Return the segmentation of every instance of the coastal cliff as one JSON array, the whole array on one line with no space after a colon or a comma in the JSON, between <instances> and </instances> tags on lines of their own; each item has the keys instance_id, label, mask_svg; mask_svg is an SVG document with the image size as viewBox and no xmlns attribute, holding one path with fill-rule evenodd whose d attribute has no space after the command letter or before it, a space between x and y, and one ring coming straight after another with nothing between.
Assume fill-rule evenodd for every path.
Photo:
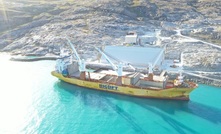
<instances>
[{"instance_id":1,"label":"coastal cliff","mask_svg":"<svg viewBox=\"0 0 221 134\"><path fill-rule=\"evenodd\" d=\"M220 50L221 42L220 30L221 21L221 1L217 0L179 0L181 1L173 0L168 1L156 0L99 0L95 1L91 0L73 1L41 1L35 0L31 1L9 0L0 2L0 51L9 52L15 55L35 55L39 56L52 55L58 55L61 47L69 48L64 37L67 36L70 38L83 58L89 60L95 60L97 54L94 50L93 46L113 45L119 45L123 44L125 34L129 31L135 31L140 35L144 35L148 32L153 32L160 31L158 37L162 38L160 46L167 44L166 58L172 59L183 53L184 68L189 70L212 71L221 71L221 57Z\"/></svg>"}]
</instances>

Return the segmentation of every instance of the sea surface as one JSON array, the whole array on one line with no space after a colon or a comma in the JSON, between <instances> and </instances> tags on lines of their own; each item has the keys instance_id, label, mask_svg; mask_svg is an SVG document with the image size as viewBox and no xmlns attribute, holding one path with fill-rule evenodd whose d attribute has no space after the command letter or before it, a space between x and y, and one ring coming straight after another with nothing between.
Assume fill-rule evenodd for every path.
<instances>
[{"instance_id":1,"label":"sea surface","mask_svg":"<svg viewBox=\"0 0 221 134\"><path fill-rule=\"evenodd\" d=\"M50 75L50 72L54 69L55 61L20 62L9 61L7 55L0 54L0 134L12 133L43 134L221 134L221 88L199 84L199 88L193 91L190 97L191 101L178 101L136 98L114 94L97 91L71 85L61 81Z\"/></svg>"}]
</instances>

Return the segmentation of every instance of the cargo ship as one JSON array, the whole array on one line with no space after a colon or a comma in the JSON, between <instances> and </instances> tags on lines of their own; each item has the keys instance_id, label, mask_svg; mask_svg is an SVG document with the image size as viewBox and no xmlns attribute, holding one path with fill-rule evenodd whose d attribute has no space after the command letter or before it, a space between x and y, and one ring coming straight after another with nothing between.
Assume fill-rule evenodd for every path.
<instances>
[{"instance_id":1,"label":"cargo ship","mask_svg":"<svg viewBox=\"0 0 221 134\"><path fill-rule=\"evenodd\" d=\"M51 74L61 80L68 83L82 87L91 89L119 94L145 98L167 99L182 100L189 100L189 96L191 92L198 86L196 83L185 81L183 76L181 72L176 78L171 80L165 70L162 70L159 74L154 74L153 69L153 65L149 65L148 70L144 71L141 71L133 67L132 65L121 62L117 65L112 62L110 58L105 52L98 48L95 48L105 59L109 65L108 67L103 64L95 63L92 65L87 63L82 59L81 59L74 46L69 39L67 39L70 46L71 46L73 54L70 54L61 52L60 57L56 62L55 71L52 71Z\"/></svg>"}]
</instances>

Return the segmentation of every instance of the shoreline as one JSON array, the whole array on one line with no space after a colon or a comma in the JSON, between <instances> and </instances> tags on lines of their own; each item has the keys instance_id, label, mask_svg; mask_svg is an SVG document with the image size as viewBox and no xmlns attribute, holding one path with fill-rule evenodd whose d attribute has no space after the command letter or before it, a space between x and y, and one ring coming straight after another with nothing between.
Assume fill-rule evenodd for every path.
<instances>
[{"instance_id":1,"label":"shoreline","mask_svg":"<svg viewBox=\"0 0 221 134\"><path fill-rule=\"evenodd\" d=\"M210 86L221 87L221 81L211 80L212 79L201 78L193 76L191 76L187 75L188 80L192 82L196 82L194 83L209 85Z\"/></svg>"},{"instance_id":2,"label":"shoreline","mask_svg":"<svg viewBox=\"0 0 221 134\"><path fill-rule=\"evenodd\" d=\"M44 60L57 60L58 58L58 56L41 56L29 58L31 56L22 56L20 57L11 57L10 60L12 61L27 62L41 61Z\"/></svg>"},{"instance_id":3,"label":"shoreline","mask_svg":"<svg viewBox=\"0 0 221 134\"><path fill-rule=\"evenodd\" d=\"M39 56L35 55L29 56L15 56L15 57L9 53L0 53L1 54L5 54L11 57L9 59L10 61L27 62L33 62L37 61L50 60L56 60L60 57L55 55L51 56ZM201 78L197 76L190 75L186 73L185 74L186 76L188 81L190 81L195 82L199 84L203 84L217 87L221 87L221 80L212 79L205 77L201 77Z\"/></svg>"}]
</instances>

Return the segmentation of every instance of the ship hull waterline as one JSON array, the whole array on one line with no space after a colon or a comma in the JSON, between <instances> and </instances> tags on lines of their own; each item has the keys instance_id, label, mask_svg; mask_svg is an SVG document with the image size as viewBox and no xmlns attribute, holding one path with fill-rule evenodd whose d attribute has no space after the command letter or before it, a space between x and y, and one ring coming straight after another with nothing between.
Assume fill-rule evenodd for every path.
<instances>
[{"instance_id":1,"label":"ship hull waterline","mask_svg":"<svg viewBox=\"0 0 221 134\"><path fill-rule=\"evenodd\" d=\"M194 88L171 88L158 90L152 89L147 89L137 88L126 86L119 86L105 82L97 82L85 80L79 80L81 79L70 77L72 78L66 77L65 78L62 74L55 72L57 71L52 71L51 74L61 80L68 83L82 87L83 87L95 90L108 92L125 95L143 98L165 99L180 100L189 100L189 95L192 90L194 90Z\"/></svg>"}]
</instances>

